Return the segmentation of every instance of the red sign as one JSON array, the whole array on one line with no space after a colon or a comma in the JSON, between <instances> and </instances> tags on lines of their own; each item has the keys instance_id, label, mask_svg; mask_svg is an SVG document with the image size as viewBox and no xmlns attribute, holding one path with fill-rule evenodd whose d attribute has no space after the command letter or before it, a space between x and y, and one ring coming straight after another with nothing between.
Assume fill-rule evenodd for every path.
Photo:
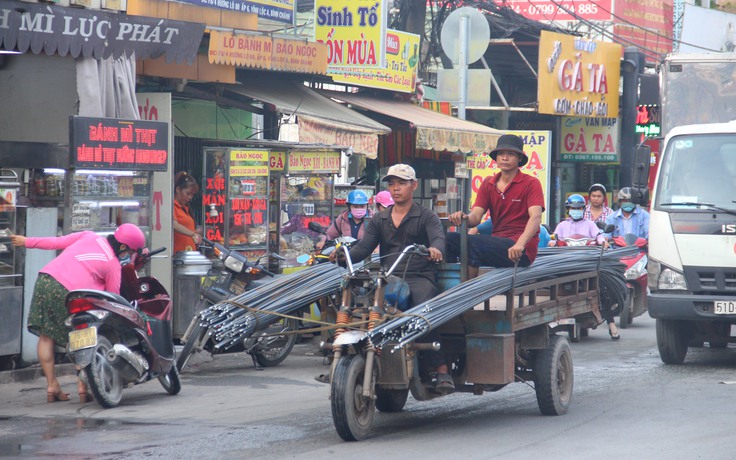
<instances>
[{"instance_id":1,"label":"red sign","mask_svg":"<svg viewBox=\"0 0 736 460\"><path fill-rule=\"evenodd\" d=\"M599 21L612 21L612 0L506 0L505 4L519 14L530 19L543 22L556 21L576 21L580 20Z\"/></svg>"},{"instance_id":2,"label":"red sign","mask_svg":"<svg viewBox=\"0 0 736 460\"><path fill-rule=\"evenodd\" d=\"M614 26L614 40L627 44L624 46L637 46L644 50L649 50L647 54L650 60L652 54L665 54L672 51L672 41L669 37L673 37L673 7L672 2L667 2L631 0L617 0L616 6L617 14L613 20Z\"/></svg>"},{"instance_id":3,"label":"red sign","mask_svg":"<svg viewBox=\"0 0 736 460\"><path fill-rule=\"evenodd\" d=\"M159 171L166 171L168 160L168 126L166 122L104 118L93 118L73 116L70 119L70 139L71 161L75 168Z\"/></svg>"}]
</instances>

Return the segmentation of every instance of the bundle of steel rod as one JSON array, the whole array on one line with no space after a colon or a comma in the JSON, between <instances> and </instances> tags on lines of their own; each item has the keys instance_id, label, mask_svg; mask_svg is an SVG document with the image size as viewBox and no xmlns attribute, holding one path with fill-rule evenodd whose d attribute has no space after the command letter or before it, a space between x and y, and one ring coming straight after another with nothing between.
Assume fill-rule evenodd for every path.
<instances>
[{"instance_id":1,"label":"bundle of steel rod","mask_svg":"<svg viewBox=\"0 0 736 460\"><path fill-rule=\"evenodd\" d=\"M303 307L323 297L339 292L341 280L346 270L334 264L326 263L309 267L292 274L280 276L266 284L204 309L199 315L201 324L207 326L216 343L216 348L229 349L259 331L282 319L281 314L291 314ZM248 309L261 310L255 312Z\"/></svg>"},{"instance_id":2,"label":"bundle of steel rod","mask_svg":"<svg viewBox=\"0 0 736 460\"><path fill-rule=\"evenodd\" d=\"M622 257L636 254L636 248L622 248L614 250L602 251L595 247L571 247L567 248L549 248L540 249L537 259L530 267L517 269L514 275L514 268L498 268L453 287L430 300L405 311L403 316L398 317L371 330L368 335L375 346L382 347L391 342L396 343L398 348L419 338L428 333L432 328L436 328L490 298L508 291L513 287L519 287L539 281L591 271L599 271L601 290L605 288L612 300L605 300L610 303L602 308L604 316L609 313L615 303L622 305L626 295L626 284L624 276L624 265L618 260Z\"/></svg>"}]
</instances>

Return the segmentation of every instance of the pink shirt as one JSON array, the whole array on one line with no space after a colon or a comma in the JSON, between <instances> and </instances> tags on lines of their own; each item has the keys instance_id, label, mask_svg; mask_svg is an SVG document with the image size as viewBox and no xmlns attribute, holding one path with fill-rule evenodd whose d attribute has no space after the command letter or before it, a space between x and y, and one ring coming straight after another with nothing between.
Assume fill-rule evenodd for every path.
<instances>
[{"instance_id":1,"label":"pink shirt","mask_svg":"<svg viewBox=\"0 0 736 460\"><path fill-rule=\"evenodd\" d=\"M568 218L559 223L554 232L559 240L563 240L570 237L577 235L590 238L595 239L598 245L602 245L605 240L605 236L592 220L584 219L575 221L571 218Z\"/></svg>"},{"instance_id":2,"label":"pink shirt","mask_svg":"<svg viewBox=\"0 0 736 460\"><path fill-rule=\"evenodd\" d=\"M51 250L63 249L64 251L39 271L48 274L69 290L82 289L95 289L120 294L121 272L120 263L107 239L90 231L83 231L59 237L27 237L25 243L26 248L33 248Z\"/></svg>"}]
</instances>

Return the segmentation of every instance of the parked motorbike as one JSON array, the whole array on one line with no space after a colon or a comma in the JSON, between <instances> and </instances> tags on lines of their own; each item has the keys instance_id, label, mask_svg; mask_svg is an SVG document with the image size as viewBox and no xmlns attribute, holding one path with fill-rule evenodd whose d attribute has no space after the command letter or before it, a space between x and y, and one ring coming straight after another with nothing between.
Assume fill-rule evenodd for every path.
<instances>
[{"instance_id":1,"label":"parked motorbike","mask_svg":"<svg viewBox=\"0 0 736 460\"><path fill-rule=\"evenodd\" d=\"M286 319L276 323L246 339L237 346L226 349L217 348L212 332L218 327L218 322L211 323L201 316L209 307L241 294L269 282L271 277L278 276L268 270L258 262L252 263L238 251L231 250L220 244L204 238L203 244L212 248L215 254L223 262L223 268L214 280L207 280L200 289L200 298L195 308L195 315L182 338L184 345L177 359L178 371L182 370L196 351L204 350L212 354L243 351L250 355L256 368L272 367L281 363L291 351L297 339L297 334L289 333L294 331L299 327L295 319ZM281 258L275 253L267 256ZM287 333L280 336L281 332Z\"/></svg>"},{"instance_id":2,"label":"parked motorbike","mask_svg":"<svg viewBox=\"0 0 736 460\"><path fill-rule=\"evenodd\" d=\"M175 395L181 391L181 383L175 361L175 352L171 333L172 301L167 292L157 279L149 276L139 277L138 271L147 265L152 256L166 250L162 248L150 253L138 253L133 263L121 267L121 295L98 290L73 290L66 297L67 309L71 316L65 322L70 329L68 351L71 359L81 371L80 376L86 382L96 401L104 408L112 408L118 406L122 398L122 390L130 385L144 383L156 377L168 394Z\"/></svg>"},{"instance_id":3,"label":"parked motorbike","mask_svg":"<svg viewBox=\"0 0 736 460\"><path fill-rule=\"evenodd\" d=\"M626 265L625 276L629 290L628 302L621 311L620 316L620 328L626 328L633 323L634 318L641 315L647 311L647 266L648 260L647 251L648 243L647 239L638 236L630 233L612 238L612 244L616 247L636 246L640 250L636 255L627 257L622 257L620 261Z\"/></svg>"}]
</instances>

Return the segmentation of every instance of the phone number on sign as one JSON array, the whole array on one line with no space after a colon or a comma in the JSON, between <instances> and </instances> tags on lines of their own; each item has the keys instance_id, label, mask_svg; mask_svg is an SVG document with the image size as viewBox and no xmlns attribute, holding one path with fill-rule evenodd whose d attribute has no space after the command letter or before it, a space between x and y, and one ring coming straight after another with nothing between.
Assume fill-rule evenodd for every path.
<instances>
[{"instance_id":1,"label":"phone number on sign","mask_svg":"<svg viewBox=\"0 0 736 460\"><path fill-rule=\"evenodd\" d=\"M530 19L544 21L559 21L583 19L588 20L611 20L612 16L611 12L612 10L611 0L603 0L594 2L590 0L569 0L560 2L548 0L507 0L507 4L517 13L522 15Z\"/></svg>"}]
</instances>

